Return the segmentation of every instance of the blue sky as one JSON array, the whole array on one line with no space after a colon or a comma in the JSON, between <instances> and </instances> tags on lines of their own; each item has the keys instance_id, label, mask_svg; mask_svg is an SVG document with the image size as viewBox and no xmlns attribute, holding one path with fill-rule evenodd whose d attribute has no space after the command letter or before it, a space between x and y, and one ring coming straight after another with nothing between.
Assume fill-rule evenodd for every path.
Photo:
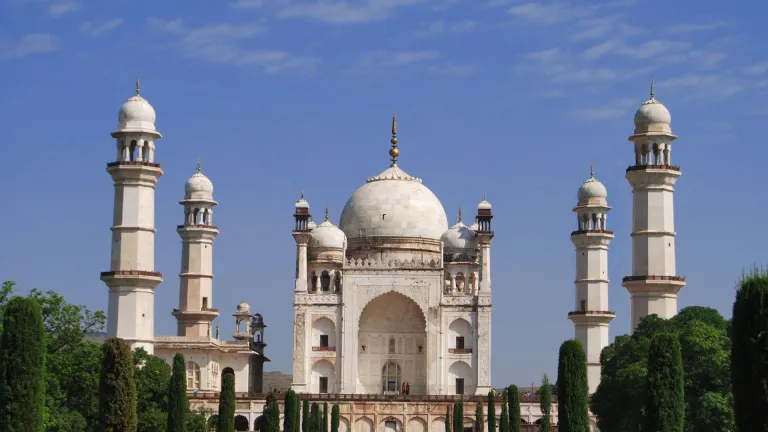
<instances>
[{"instance_id":1,"label":"blue sky","mask_svg":"<svg viewBox=\"0 0 768 432\"><path fill-rule=\"evenodd\" d=\"M743 269L766 262L765 144L768 86L765 18L768 3L755 1L742 8L704 0L653 1L349 0L108 1L3 0L0 4L0 75L4 94L0 106L4 156L0 162L0 180L5 187L0 278L16 280L23 292L33 287L57 290L73 302L106 310L107 291L98 274L108 269L113 187L104 165L116 154L112 137L120 105L133 94L135 75L141 74L142 93L155 107L163 139L157 142L156 160L165 166L156 198L156 268L166 276L156 295L157 334L175 334L171 309L177 306L180 241L174 227L184 219L179 201L198 158L216 187L218 237L215 249L215 305L223 312L217 321L226 336L235 329L231 314L242 299L266 316L270 369L290 372L293 279L295 244L291 236L293 204L303 188L318 218L327 202L334 222L352 191L388 166L389 130L392 112L397 110L402 168L425 181L441 200L452 222L461 204L468 216L485 193L494 205L493 284L493 385L537 383L543 373L555 374L558 345L574 333L566 313L574 307L574 249L570 241L576 193L594 159L597 177L607 186L613 211L607 221L617 236L610 247L610 305L617 312L610 337L629 331L629 299L620 279L631 273L631 191L623 172L634 159L629 141L634 110L647 98L651 75L656 78L656 96L671 110L676 140L672 160L683 168L675 197L678 273L688 278L679 305L711 305L729 317L734 286Z\"/></svg>"}]
</instances>

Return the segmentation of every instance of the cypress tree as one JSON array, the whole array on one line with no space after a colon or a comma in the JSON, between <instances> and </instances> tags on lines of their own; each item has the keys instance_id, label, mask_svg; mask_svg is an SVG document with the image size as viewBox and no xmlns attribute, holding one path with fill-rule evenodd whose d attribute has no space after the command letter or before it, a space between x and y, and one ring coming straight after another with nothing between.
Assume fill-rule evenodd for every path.
<instances>
[{"instance_id":1,"label":"cypress tree","mask_svg":"<svg viewBox=\"0 0 768 432\"><path fill-rule=\"evenodd\" d=\"M308 399L303 399L302 406L302 432L310 432L311 428L311 424L310 407Z\"/></svg>"},{"instance_id":2,"label":"cypress tree","mask_svg":"<svg viewBox=\"0 0 768 432\"><path fill-rule=\"evenodd\" d=\"M540 425L540 432L552 432L551 410L552 402L552 388L546 373L542 380L542 385L539 390L540 406L542 413L542 417Z\"/></svg>"},{"instance_id":3,"label":"cypress tree","mask_svg":"<svg viewBox=\"0 0 768 432\"><path fill-rule=\"evenodd\" d=\"M187 432L187 427L186 417L189 410L189 405L186 393L186 373L185 360L183 354L178 353L174 356L172 368L172 375L169 382L168 397L168 407L167 432Z\"/></svg>"},{"instance_id":4,"label":"cypress tree","mask_svg":"<svg viewBox=\"0 0 768 432\"><path fill-rule=\"evenodd\" d=\"M286 432L299 432L294 430L295 418L294 419L295 411L295 400L294 398L295 394L295 390L290 389L285 392L284 399L284 412L283 431Z\"/></svg>"},{"instance_id":5,"label":"cypress tree","mask_svg":"<svg viewBox=\"0 0 768 432\"><path fill-rule=\"evenodd\" d=\"M103 344L103 356L100 375L99 394L98 431L103 432L137 432L137 394L133 375L134 370L133 357L129 344L121 338L110 338Z\"/></svg>"},{"instance_id":6,"label":"cypress tree","mask_svg":"<svg viewBox=\"0 0 768 432\"><path fill-rule=\"evenodd\" d=\"M500 432L509 432L510 428L508 410L508 397L507 392L505 389L502 393L502 409L501 413L500 426L499 428Z\"/></svg>"},{"instance_id":7,"label":"cypress tree","mask_svg":"<svg viewBox=\"0 0 768 432\"><path fill-rule=\"evenodd\" d=\"M589 391L587 375L587 360L581 343L576 339L564 341L559 350L558 375L557 383L559 432L591 432L588 403L589 397Z\"/></svg>"},{"instance_id":8,"label":"cypress tree","mask_svg":"<svg viewBox=\"0 0 768 432\"><path fill-rule=\"evenodd\" d=\"M731 368L735 421L738 431L763 431L768 430L768 361L765 354L768 341L768 272L754 269L751 274L744 276L740 282L733 307L732 324L732 363Z\"/></svg>"},{"instance_id":9,"label":"cypress tree","mask_svg":"<svg viewBox=\"0 0 768 432\"><path fill-rule=\"evenodd\" d=\"M323 406L322 419L321 432L328 432L328 403L324 402Z\"/></svg>"},{"instance_id":10,"label":"cypress tree","mask_svg":"<svg viewBox=\"0 0 768 432\"><path fill-rule=\"evenodd\" d=\"M267 396L263 416L264 420L261 427L261 432L280 432L279 420L280 412L275 391L270 391Z\"/></svg>"},{"instance_id":11,"label":"cypress tree","mask_svg":"<svg viewBox=\"0 0 768 432\"><path fill-rule=\"evenodd\" d=\"M310 432L320 432L320 428L321 416L318 404L313 401L311 408Z\"/></svg>"},{"instance_id":12,"label":"cypress tree","mask_svg":"<svg viewBox=\"0 0 768 432\"><path fill-rule=\"evenodd\" d=\"M294 407L294 419L293 432L300 432L301 426L300 420L301 416L301 401L298 393L293 393L294 404L293 409Z\"/></svg>"},{"instance_id":13,"label":"cypress tree","mask_svg":"<svg viewBox=\"0 0 768 432\"><path fill-rule=\"evenodd\" d=\"M515 385L510 385L507 390L508 402L508 412L510 428L510 432L521 432L521 423L520 400L520 393L518 387Z\"/></svg>"},{"instance_id":14,"label":"cypress tree","mask_svg":"<svg viewBox=\"0 0 768 432\"><path fill-rule=\"evenodd\" d=\"M459 400L455 402L454 411L453 416L454 414L454 421L453 430L456 432L463 432L464 427L463 424L463 400Z\"/></svg>"},{"instance_id":15,"label":"cypress tree","mask_svg":"<svg viewBox=\"0 0 768 432\"><path fill-rule=\"evenodd\" d=\"M454 422L454 418L452 416L452 405L447 403L446 408L445 429L446 432L452 432L452 426Z\"/></svg>"},{"instance_id":16,"label":"cypress tree","mask_svg":"<svg viewBox=\"0 0 768 432\"><path fill-rule=\"evenodd\" d=\"M482 401L480 400L476 403L475 418L475 432L485 432L484 428L485 424L484 418Z\"/></svg>"},{"instance_id":17,"label":"cypress tree","mask_svg":"<svg viewBox=\"0 0 768 432\"><path fill-rule=\"evenodd\" d=\"M219 404L218 421L216 432L234 432L235 400L235 377L233 373L222 373L222 380ZM266 420L266 415L264 419Z\"/></svg>"},{"instance_id":18,"label":"cypress tree","mask_svg":"<svg viewBox=\"0 0 768 432\"><path fill-rule=\"evenodd\" d=\"M645 432L683 432L685 407L684 394L684 375L680 341L675 333L661 333L653 336L649 350L648 359L647 386L647 397L645 407ZM743 429L753 431L766 429Z\"/></svg>"},{"instance_id":19,"label":"cypress tree","mask_svg":"<svg viewBox=\"0 0 768 432\"><path fill-rule=\"evenodd\" d=\"M335 403L332 408L331 421L331 431L329 432L338 432L339 430L340 416L339 410L339 406Z\"/></svg>"},{"instance_id":20,"label":"cypress tree","mask_svg":"<svg viewBox=\"0 0 768 432\"><path fill-rule=\"evenodd\" d=\"M41 308L38 302L30 298L14 297L5 305L2 326L3 331L0 340L0 430L7 432L38 432L43 430L43 417L45 397L45 356L46 352Z\"/></svg>"},{"instance_id":21,"label":"cypress tree","mask_svg":"<svg viewBox=\"0 0 768 432\"><path fill-rule=\"evenodd\" d=\"M488 394L488 406L487 410L488 414L487 416L488 426L488 432L496 432L497 429L495 409L495 392L492 388Z\"/></svg>"}]
</instances>

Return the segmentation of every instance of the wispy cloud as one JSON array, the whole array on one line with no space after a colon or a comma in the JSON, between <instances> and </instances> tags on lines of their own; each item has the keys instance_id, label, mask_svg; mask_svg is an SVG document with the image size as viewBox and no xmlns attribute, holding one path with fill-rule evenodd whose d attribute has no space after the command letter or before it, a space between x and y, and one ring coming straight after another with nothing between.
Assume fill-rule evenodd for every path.
<instances>
[{"instance_id":1,"label":"wispy cloud","mask_svg":"<svg viewBox=\"0 0 768 432\"><path fill-rule=\"evenodd\" d=\"M346 24L363 23L384 20L390 17L396 8L421 3L426 0L359 0L350 2L344 1L315 1L308 3L291 3L277 11L277 16L281 18L302 18L325 23L338 24Z\"/></svg>"},{"instance_id":2,"label":"wispy cloud","mask_svg":"<svg viewBox=\"0 0 768 432\"><path fill-rule=\"evenodd\" d=\"M664 29L665 33L672 34L677 34L699 32L703 32L715 30L724 27L726 24L722 22L711 22L713 23L691 24L679 24L668 27Z\"/></svg>"},{"instance_id":3,"label":"wispy cloud","mask_svg":"<svg viewBox=\"0 0 768 432\"><path fill-rule=\"evenodd\" d=\"M580 41L610 37L618 39L637 35L643 31L640 28L625 22L617 15L605 16L586 18L576 21L571 38L574 41Z\"/></svg>"},{"instance_id":4,"label":"wispy cloud","mask_svg":"<svg viewBox=\"0 0 768 432\"><path fill-rule=\"evenodd\" d=\"M612 101L588 108L582 108L574 110L574 114L580 117L592 119L604 119L620 117L625 117L638 105L636 100L625 98L620 98Z\"/></svg>"},{"instance_id":5,"label":"wispy cloud","mask_svg":"<svg viewBox=\"0 0 768 432\"><path fill-rule=\"evenodd\" d=\"M237 9L256 9L264 7L264 0L236 0L230 4L230 7Z\"/></svg>"},{"instance_id":6,"label":"wispy cloud","mask_svg":"<svg viewBox=\"0 0 768 432\"><path fill-rule=\"evenodd\" d=\"M444 75L460 77L471 75L480 71L482 68L480 64L476 63L458 64L450 62L445 64L430 66L428 69L429 71L440 75Z\"/></svg>"},{"instance_id":7,"label":"wispy cloud","mask_svg":"<svg viewBox=\"0 0 768 432\"><path fill-rule=\"evenodd\" d=\"M592 8L586 7L577 7L565 2L544 3L538 2L531 2L513 6L506 11L514 17L535 23L544 24L555 24L586 17L590 15Z\"/></svg>"},{"instance_id":8,"label":"wispy cloud","mask_svg":"<svg viewBox=\"0 0 768 432\"><path fill-rule=\"evenodd\" d=\"M410 64L423 62L436 59L440 56L438 52L432 51L397 51L393 52L383 51L370 51L362 54L359 58L355 69L385 68L405 66Z\"/></svg>"},{"instance_id":9,"label":"wispy cloud","mask_svg":"<svg viewBox=\"0 0 768 432\"><path fill-rule=\"evenodd\" d=\"M685 90L688 97L705 97L708 99L725 99L733 96L743 91L747 88L747 83L722 73L699 74L695 73L689 73L679 77L666 80L660 83L662 87L667 87Z\"/></svg>"},{"instance_id":10,"label":"wispy cloud","mask_svg":"<svg viewBox=\"0 0 768 432\"><path fill-rule=\"evenodd\" d=\"M97 37L103 34L115 29L121 25L124 19L120 18L114 18L101 22L96 22L88 21L82 24L80 28L80 31L93 37Z\"/></svg>"},{"instance_id":11,"label":"wispy cloud","mask_svg":"<svg viewBox=\"0 0 768 432\"><path fill-rule=\"evenodd\" d=\"M477 27L478 22L470 20L466 20L453 22L447 22L444 20L439 20L431 23L424 29L414 32L415 37L427 37L445 34L465 33L473 30Z\"/></svg>"},{"instance_id":12,"label":"wispy cloud","mask_svg":"<svg viewBox=\"0 0 768 432\"><path fill-rule=\"evenodd\" d=\"M24 36L13 44L5 53L6 56L18 58L36 54L42 54L52 52L58 49L59 44L58 39L54 35L46 33L31 33Z\"/></svg>"},{"instance_id":13,"label":"wispy cloud","mask_svg":"<svg viewBox=\"0 0 768 432\"><path fill-rule=\"evenodd\" d=\"M749 74L750 75L756 75L763 74L767 72L768 72L768 61L764 61L757 63L750 66L745 69L745 73Z\"/></svg>"},{"instance_id":14,"label":"wispy cloud","mask_svg":"<svg viewBox=\"0 0 768 432\"><path fill-rule=\"evenodd\" d=\"M51 15L57 17L62 16L75 11L79 9L81 5L77 2L73 1L63 1L50 4L47 8L47 12Z\"/></svg>"},{"instance_id":15,"label":"wispy cloud","mask_svg":"<svg viewBox=\"0 0 768 432\"><path fill-rule=\"evenodd\" d=\"M259 66L267 73L274 73L286 70L298 70L304 72L312 72L320 62L320 58L308 56L298 56L291 53L279 50L263 50L239 47L240 42L251 39L268 31L266 27L258 23L236 25L232 24L211 24L194 28L188 28L181 19L171 20L164 20L157 18L149 18L146 23L152 29L179 37L172 45L179 50L182 56L208 62L238 66Z\"/></svg>"}]
</instances>

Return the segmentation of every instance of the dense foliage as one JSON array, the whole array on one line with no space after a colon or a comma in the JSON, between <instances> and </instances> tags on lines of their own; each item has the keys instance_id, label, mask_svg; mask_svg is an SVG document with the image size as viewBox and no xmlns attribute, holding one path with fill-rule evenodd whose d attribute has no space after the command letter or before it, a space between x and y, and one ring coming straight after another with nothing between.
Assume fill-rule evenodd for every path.
<instances>
[{"instance_id":1,"label":"dense foliage","mask_svg":"<svg viewBox=\"0 0 768 432\"><path fill-rule=\"evenodd\" d=\"M463 432L464 427L463 426L464 421L463 420L463 400L459 400L454 403L453 414L453 428L454 432Z\"/></svg>"},{"instance_id":2,"label":"dense foliage","mask_svg":"<svg viewBox=\"0 0 768 432\"><path fill-rule=\"evenodd\" d=\"M488 393L487 404L488 405L487 410L488 432L496 432L497 428L496 427L495 400L495 392L492 388Z\"/></svg>"},{"instance_id":3,"label":"dense foliage","mask_svg":"<svg viewBox=\"0 0 768 432\"><path fill-rule=\"evenodd\" d=\"M740 282L733 307L732 374L735 415L735 423L740 431L768 431L768 354L768 276L766 272L756 270L743 278Z\"/></svg>"},{"instance_id":4,"label":"dense foliage","mask_svg":"<svg viewBox=\"0 0 768 432\"><path fill-rule=\"evenodd\" d=\"M677 335L673 333L661 333L653 336L649 349L647 380L647 394L644 413L645 417L644 432L682 432L684 424L684 375L681 354L681 348Z\"/></svg>"},{"instance_id":5,"label":"dense foliage","mask_svg":"<svg viewBox=\"0 0 768 432\"><path fill-rule=\"evenodd\" d=\"M508 398L508 411L510 427L510 432L520 432L521 430L520 394L519 390L516 385L510 385L507 390Z\"/></svg>"},{"instance_id":6,"label":"dense foliage","mask_svg":"<svg viewBox=\"0 0 768 432\"><path fill-rule=\"evenodd\" d=\"M189 410L189 405L186 393L186 369L185 360L183 354L177 353L173 360L172 373L168 389L168 403L167 432L186 432L187 428L186 417Z\"/></svg>"},{"instance_id":7,"label":"dense foliage","mask_svg":"<svg viewBox=\"0 0 768 432\"><path fill-rule=\"evenodd\" d=\"M475 418L476 432L484 432L484 427L485 423L483 409L482 401L478 401L476 405Z\"/></svg>"},{"instance_id":8,"label":"dense foliage","mask_svg":"<svg viewBox=\"0 0 768 432\"><path fill-rule=\"evenodd\" d=\"M552 432L551 407L552 409L552 386L546 373L543 377L541 386L539 390L540 406L542 416L540 424L540 432Z\"/></svg>"},{"instance_id":9,"label":"dense foliage","mask_svg":"<svg viewBox=\"0 0 768 432\"><path fill-rule=\"evenodd\" d=\"M557 388L558 388L558 423L560 432L590 432L591 428L589 417L589 409L588 405L589 391L587 376L587 359L581 343L577 340L566 340L561 346L559 352Z\"/></svg>"},{"instance_id":10,"label":"dense foliage","mask_svg":"<svg viewBox=\"0 0 768 432\"><path fill-rule=\"evenodd\" d=\"M453 428L452 427L454 422L454 418L452 416L452 405L447 403L446 407L445 428L445 432L451 432Z\"/></svg>"},{"instance_id":11,"label":"dense foliage","mask_svg":"<svg viewBox=\"0 0 768 432\"><path fill-rule=\"evenodd\" d=\"M277 399L275 392L270 392L267 396L265 406L263 413L263 421L260 430L262 432L280 432L280 427L279 423L280 417L280 412Z\"/></svg>"},{"instance_id":12,"label":"dense foliage","mask_svg":"<svg viewBox=\"0 0 768 432\"><path fill-rule=\"evenodd\" d=\"M603 432L621 432L637 430L637 425L644 424L644 406L647 396L647 370L649 349L653 335L665 332L677 333L680 342L684 374L685 406L685 432L728 432L734 430L733 404L731 395L730 334L730 322L726 320L714 309L702 307L683 308L674 318L664 320L652 315L644 318L631 336L617 336L612 344L606 347L601 354L602 375L600 385L590 401L591 412L598 417L599 428Z\"/></svg>"},{"instance_id":13,"label":"dense foliage","mask_svg":"<svg viewBox=\"0 0 768 432\"><path fill-rule=\"evenodd\" d=\"M505 389L502 393L502 405L500 423L499 428L500 432L510 432L510 425L508 411L508 397L507 392Z\"/></svg>"},{"instance_id":14,"label":"dense foliage","mask_svg":"<svg viewBox=\"0 0 768 432\"><path fill-rule=\"evenodd\" d=\"M234 432L235 402L235 377L233 373L222 373L222 380L217 421L218 423L216 432Z\"/></svg>"},{"instance_id":15,"label":"dense foliage","mask_svg":"<svg viewBox=\"0 0 768 432\"><path fill-rule=\"evenodd\" d=\"M322 417L321 432L328 432L328 403L324 401L323 408Z\"/></svg>"},{"instance_id":16,"label":"dense foliage","mask_svg":"<svg viewBox=\"0 0 768 432\"><path fill-rule=\"evenodd\" d=\"M302 406L302 432L310 432L311 428L311 422L310 407L308 399L303 399Z\"/></svg>"},{"instance_id":17,"label":"dense foliage","mask_svg":"<svg viewBox=\"0 0 768 432\"><path fill-rule=\"evenodd\" d=\"M100 374L99 391L100 402L99 407L99 432L136 432L138 427L136 388L133 375L134 369L131 348L127 342L119 338L110 338L103 344L103 355Z\"/></svg>"},{"instance_id":18,"label":"dense foliage","mask_svg":"<svg viewBox=\"0 0 768 432\"><path fill-rule=\"evenodd\" d=\"M8 301L3 318L3 332L0 341L0 430L7 432L39 432L44 430L45 374L45 345L42 312L39 304L32 299L16 297Z\"/></svg>"},{"instance_id":19,"label":"dense foliage","mask_svg":"<svg viewBox=\"0 0 768 432\"><path fill-rule=\"evenodd\" d=\"M339 406L335 403L332 408L331 419L331 427L330 432L338 432L339 430L340 418Z\"/></svg>"},{"instance_id":20,"label":"dense foliage","mask_svg":"<svg viewBox=\"0 0 768 432\"><path fill-rule=\"evenodd\" d=\"M310 432L320 432L321 415L318 403L313 402L311 406L310 419Z\"/></svg>"},{"instance_id":21,"label":"dense foliage","mask_svg":"<svg viewBox=\"0 0 768 432\"><path fill-rule=\"evenodd\" d=\"M297 395L294 390L290 389L285 392L284 397L284 411L283 432L299 432L294 430L296 422L296 407L298 403Z\"/></svg>"}]
</instances>

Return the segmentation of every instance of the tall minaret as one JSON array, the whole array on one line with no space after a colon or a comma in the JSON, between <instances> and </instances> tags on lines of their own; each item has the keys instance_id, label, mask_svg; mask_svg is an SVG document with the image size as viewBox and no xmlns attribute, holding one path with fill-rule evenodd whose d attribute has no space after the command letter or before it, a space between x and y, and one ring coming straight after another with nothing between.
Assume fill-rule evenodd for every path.
<instances>
[{"instance_id":1,"label":"tall minaret","mask_svg":"<svg viewBox=\"0 0 768 432\"><path fill-rule=\"evenodd\" d=\"M594 165L589 177L578 190L578 204L573 210L577 215L577 230L571 233L571 240L576 248L575 310L567 314L569 318L575 325L575 338L581 342L587 358L588 381L590 394L595 392L600 381L601 368L600 357L603 348L609 344L609 324L615 317L615 313L609 311L608 296L609 281L608 276L608 247L615 234L607 230L606 223L607 212L611 209L607 202L607 190L594 176Z\"/></svg>"},{"instance_id":2,"label":"tall minaret","mask_svg":"<svg viewBox=\"0 0 768 432\"><path fill-rule=\"evenodd\" d=\"M477 343L478 351L476 355L477 361L477 376L476 395L487 394L491 389L491 313L492 309L491 296L491 244L494 237L491 223L492 217L492 206L484 193L483 200L478 204L476 220L477 228L475 232L479 244L481 267L479 288L477 294Z\"/></svg>"},{"instance_id":3,"label":"tall minaret","mask_svg":"<svg viewBox=\"0 0 768 432\"><path fill-rule=\"evenodd\" d=\"M184 223L176 228L182 240L182 250L179 309L172 314L178 319L178 336L212 337L212 323L219 314L218 309L213 308L213 292L212 288L213 272L213 241L220 232L212 222L213 207L218 204L213 198L213 184L202 172L198 161L197 172L186 181L184 200L179 203L184 207Z\"/></svg>"},{"instance_id":4,"label":"tall minaret","mask_svg":"<svg viewBox=\"0 0 768 432\"><path fill-rule=\"evenodd\" d=\"M162 274L154 270L154 224L155 186L163 171L160 164L155 163L155 141L162 136L155 128L155 111L145 98L140 96L139 82L137 78L136 95L127 100L120 109L118 128L110 134L116 139L117 148L115 161L107 164L107 170L114 182L115 191L112 236L112 246L110 270L101 274L101 278L109 288L107 336L124 338L133 348L142 347L152 355L154 351L154 290L162 281Z\"/></svg>"},{"instance_id":5,"label":"tall minaret","mask_svg":"<svg viewBox=\"0 0 768 432\"><path fill-rule=\"evenodd\" d=\"M654 98L654 86L652 82L649 100L643 103L636 113L634 119L635 127L634 134L628 138L634 144L635 164L626 169L626 177L633 189L632 275L623 279L623 286L629 291L631 298L631 325L633 332L642 317L655 313L661 318L670 318L677 313L677 293L685 284L685 278L676 274L674 214L673 201L675 183L680 175L680 167L671 165L671 143L677 138L670 129L671 117L665 106Z\"/></svg>"},{"instance_id":6,"label":"tall minaret","mask_svg":"<svg viewBox=\"0 0 768 432\"><path fill-rule=\"evenodd\" d=\"M294 214L295 224L292 233L297 245L297 251L294 293L294 331L293 342L294 346L293 367L293 376L292 389L298 392L306 392L308 383L307 374L309 365L304 359L308 357L308 350L311 351L311 342L308 341L306 328L311 325L311 317L307 315L305 301L301 302L302 294L308 294L308 244L311 237L312 226L309 203L304 198L304 194L302 190L300 200L296 201Z\"/></svg>"}]
</instances>

